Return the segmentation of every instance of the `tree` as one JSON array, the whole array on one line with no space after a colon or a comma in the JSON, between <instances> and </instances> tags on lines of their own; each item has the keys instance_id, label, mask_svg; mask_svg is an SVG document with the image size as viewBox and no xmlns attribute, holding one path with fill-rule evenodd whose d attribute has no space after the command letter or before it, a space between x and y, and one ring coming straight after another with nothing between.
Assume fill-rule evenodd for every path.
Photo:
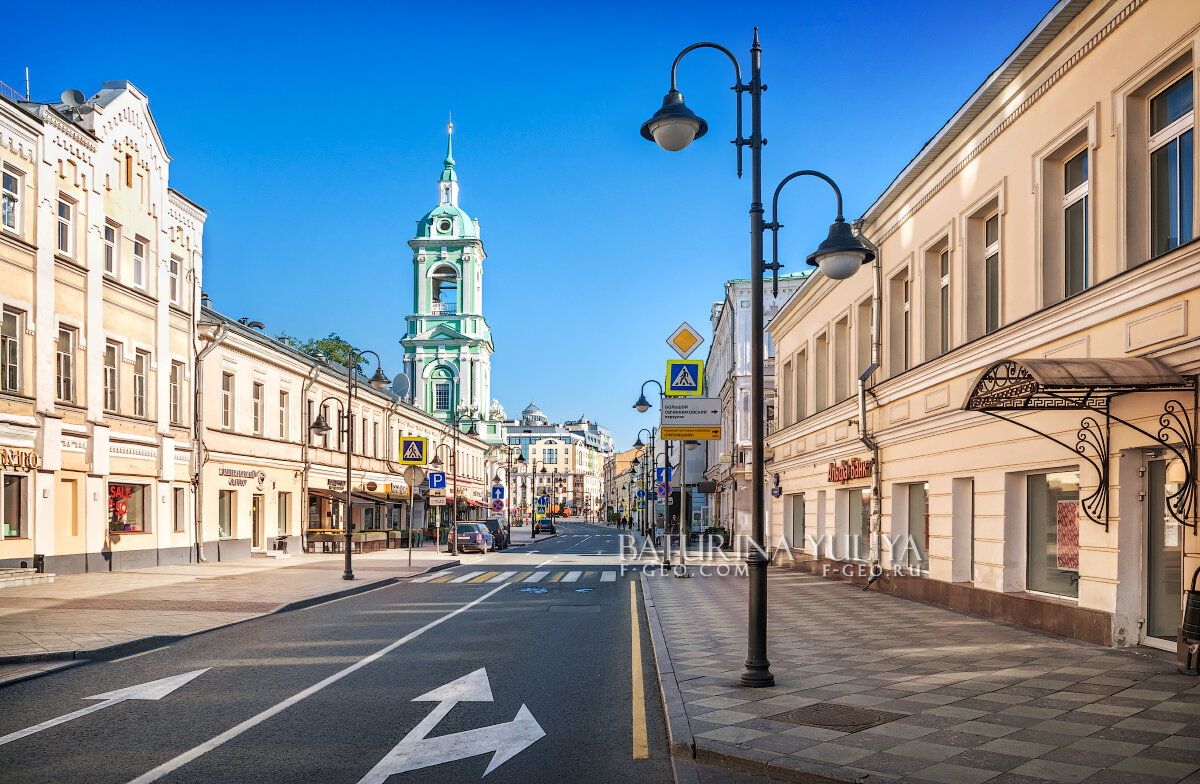
<instances>
[{"instance_id":1,"label":"tree","mask_svg":"<svg viewBox=\"0 0 1200 784\"><path fill-rule=\"evenodd\" d=\"M353 350L352 346L335 332L331 332L327 337L319 339L310 338L303 340L282 331L275 339L305 354L315 357L322 356L333 362L346 366ZM354 366L358 373L363 373L361 356Z\"/></svg>"}]
</instances>

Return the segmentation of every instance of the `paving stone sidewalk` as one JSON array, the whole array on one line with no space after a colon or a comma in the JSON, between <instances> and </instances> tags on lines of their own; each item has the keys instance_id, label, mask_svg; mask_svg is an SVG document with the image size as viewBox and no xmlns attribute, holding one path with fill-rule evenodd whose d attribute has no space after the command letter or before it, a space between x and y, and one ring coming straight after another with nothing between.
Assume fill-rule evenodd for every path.
<instances>
[{"instance_id":1,"label":"paving stone sidewalk","mask_svg":"<svg viewBox=\"0 0 1200 784\"><path fill-rule=\"evenodd\" d=\"M0 684L64 666L113 646L132 646L152 638L184 636L275 612L284 607L347 591L361 590L457 561L428 545L412 551L412 566L408 566L408 550L389 550L353 556L354 581L343 581L344 554L297 554L285 559L253 558L201 564L181 564L135 570L58 576L54 582L8 588L0 590Z\"/></svg>"},{"instance_id":2,"label":"paving stone sidewalk","mask_svg":"<svg viewBox=\"0 0 1200 784\"><path fill-rule=\"evenodd\" d=\"M942 782L946 784L1125 783L1200 782L1200 679L1178 673L1172 659L1093 646L797 572L769 570L769 657L777 685L762 690L738 686L746 653L747 579L714 576L679 579L651 574L642 577L675 754L687 754L694 748L696 759L782 780ZM851 733L793 722L803 710L822 702L899 715L874 726Z\"/></svg>"}]
</instances>

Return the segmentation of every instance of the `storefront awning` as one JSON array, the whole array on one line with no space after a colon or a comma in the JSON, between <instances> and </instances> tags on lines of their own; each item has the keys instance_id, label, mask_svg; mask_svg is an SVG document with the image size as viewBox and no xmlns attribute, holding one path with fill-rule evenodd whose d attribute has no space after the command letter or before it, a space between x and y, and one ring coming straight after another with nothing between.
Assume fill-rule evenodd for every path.
<instances>
[{"instance_id":1,"label":"storefront awning","mask_svg":"<svg viewBox=\"0 0 1200 784\"><path fill-rule=\"evenodd\" d=\"M1182 375L1161 360L1142 357L1087 359L1003 359L988 366L974 381L961 409L981 412L1023 428L1056 443L1087 461L1098 472L1098 489L1080 503L1083 514L1093 521L1109 529L1109 507L1111 422L1115 421L1148 438L1154 445L1172 451L1185 467L1187 479L1167 501L1168 512L1180 523L1198 531L1195 489L1197 455L1196 426L1200 404L1196 375ZM1111 402L1115 397L1139 392L1181 392L1165 402L1154 433L1112 413ZM1078 422L1075 445L1064 442L1026 423L1005 415L1025 411L1086 411Z\"/></svg>"}]
</instances>

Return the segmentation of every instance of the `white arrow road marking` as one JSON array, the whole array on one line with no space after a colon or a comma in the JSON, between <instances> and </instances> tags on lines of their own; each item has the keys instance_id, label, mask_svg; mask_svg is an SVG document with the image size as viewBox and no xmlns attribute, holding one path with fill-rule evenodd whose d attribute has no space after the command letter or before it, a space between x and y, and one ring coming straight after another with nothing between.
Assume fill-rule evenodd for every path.
<instances>
[{"instance_id":1,"label":"white arrow road marking","mask_svg":"<svg viewBox=\"0 0 1200 784\"><path fill-rule=\"evenodd\" d=\"M131 781L130 784L150 784L249 730L336 682L382 657L433 628L483 602L506 587L507 583L500 585L481 596L432 621L353 664L331 675L205 742L173 758Z\"/></svg>"},{"instance_id":2,"label":"white arrow road marking","mask_svg":"<svg viewBox=\"0 0 1200 784\"><path fill-rule=\"evenodd\" d=\"M127 700L158 700L202 674L210 667L194 671L84 698L88 700L102 700L103 702L51 719L34 726L11 733L0 738L0 746L83 716L118 704Z\"/></svg>"},{"instance_id":3,"label":"white arrow road marking","mask_svg":"<svg viewBox=\"0 0 1200 784\"><path fill-rule=\"evenodd\" d=\"M412 701L438 701L438 705L360 780L359 784L381 784L394 774L468 758L493 751L492 759L483 775L485 776L541 738L546 734L523 703L513 721L431 738L426 737L459 701L493 702L485 668L480 669L418 697Z\"/></svg>"}]
</instances>

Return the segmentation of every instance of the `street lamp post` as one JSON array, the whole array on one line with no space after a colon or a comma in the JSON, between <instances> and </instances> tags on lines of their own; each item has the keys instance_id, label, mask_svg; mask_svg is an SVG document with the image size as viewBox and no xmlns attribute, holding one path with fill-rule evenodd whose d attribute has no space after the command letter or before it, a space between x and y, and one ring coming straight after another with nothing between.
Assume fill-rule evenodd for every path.
<instances>
[{"instance_id":1,"label":"street lamp post","mask_svg":"<svg viewBox=\"0 0 1200 784\"><path fill-rule=\"evenodd\" d=\"M775 684L767 654L767 557L763 546L765 525L764 448L764 388L763 233L765 228L763 218L761 156L764 141L761 126L761 97L765 88L761 79L761 50L756 27L750 52L751 76L749 84L743 84L740 63L730 50L715 43L703 42L686 47L676 57L671 67L670 88L661 108L641 128L641 135L669 151L680 151L708 131L707 123L687 108L677 88L676 71L683 56L698 48L711 48L722 52L732 61L737 82L733 88L737 97L737 136L735 140L738 177L742 175L742 148L749 146L752 154L750 224L752 387L752 512L751 547L747 557L749 579L748 654L740 681L746 687L765 687ZM828 238L813 256L824 270L826 266L841 274L851 258L857 258L860 265L874 256L857 242L840 215ZM749 138L742 137L742 95L745 91L751 95L751 134ZM771 268L777 272L779 261L774 261ZM779 229L779 224L774 220L771 229Z\"/></svg>"},{"instance_id":2,"label":"street lamp post","mask_svg":"<svg viewBox=\"0 0 1200 784\"><path fill-rule=\"evenodd\" d=\"M452 476L452 493L453 499L450 528L448 535L449 551L452 555L456 554L457 494L458 440L460 432L460 421L459 386L456 378L450 377L446 379L452 386L451 397L451 417L453 446L448 463ZM435 451L435 456L430 465L434 468L440 470L442 463ZM473 420L466 435L477 436L478 431ZM438 453L445 444L438 447Z\"/></svg>"},{"instance_id":3,"label":"street lamp post","mask_svg":"<svg viewBox=\"0 0 1200 784\"><path fill-rule=\"evenodd\" d=\"M325 397L318 406L319 411L328 400L334 400L339 406L338 433L345 432L347 436L346 445L346 480L345 494L346 516L346 531L344 580L354 580L352 568L352 543L353 525L352 502L352 460L354 436L350 410L355 396L355 376L357 372L357 364L368 354L374 356L377 362L377 367L369 382L374 390L382 390L391 383L382 370L379 355L372 351L349 348L347 360L347 399L343 409L340 399ZM333 429L321 413L308 427L314 435L323 436Z\"/></svg>"},{"instance_id":4,"label":"street lamp post","mask_svg":"<svg viewBox=\"0 0 1200 784\"><path fill-rule=\"evenodd\" d=\"M506 517L508 521L507 528L508 539L511 543L511 516L513 504L512 485L511 479L513 460L513 451L515 448L517 455L515 462L518 466L526 465L526 461L519 445L505 445L506 467L505 480L508 510ZM494 483L498 483L494 478Z\"/></svg>"},{"instance_id":5,"label":"street lamp post","mask_svg":"<svg viewBox=\"0 0 1200 784\"><path fill-rule=\"evenodd\" d=\"M651 457L650 463L652 467L656 462L655 457L654 444L656 428L643 428L639 430L637 440L634 444L634 448L640 448L647 445L641 439L641 433L646 432L649 438L649 453ZM644 506L643 513L639 522L639 528L642 534L645 536L651 519L650 510L650 495L647 491L647 502ZM644 484L648 487L656 483L649 481ZM654 499L655 507L658 501Z\"/></svg>"}]
</instances>

